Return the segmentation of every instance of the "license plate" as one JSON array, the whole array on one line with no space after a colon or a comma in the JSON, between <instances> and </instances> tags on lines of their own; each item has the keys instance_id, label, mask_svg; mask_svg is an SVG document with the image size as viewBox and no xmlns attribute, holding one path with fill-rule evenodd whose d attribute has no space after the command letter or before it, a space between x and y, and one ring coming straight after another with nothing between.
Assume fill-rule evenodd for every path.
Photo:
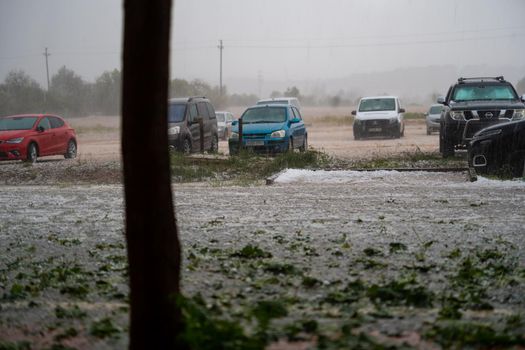
<instances>
[{"instance_id":1,"label":"license plate","mask_svg":"<svg viewBox=\"0 0 525 350\"><path fill-rule=\"evenodd\" d=\"M248 146L264 146L264 141L262 140L246 140L246 143L244 143Z\"/></svg>"},{"instance_id":2,"label":"license plate","mask_svg":"<svg viewBox=\"0 0 525 350\"><path fill-rule=\"evenodd\" d=\"M381 132L382 130L382 128L369 128L368 131L373 132Z\"/></svg>"}]
</instances>

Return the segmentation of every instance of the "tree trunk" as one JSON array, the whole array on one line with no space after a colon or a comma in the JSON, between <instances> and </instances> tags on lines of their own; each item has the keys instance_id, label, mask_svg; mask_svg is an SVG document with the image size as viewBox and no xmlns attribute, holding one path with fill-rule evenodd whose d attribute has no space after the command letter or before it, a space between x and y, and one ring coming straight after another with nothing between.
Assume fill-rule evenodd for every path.
<instances>
[{"instance_id":1,"label":"tree trunk","mask_svg":"<svg viewBox=\"0 0 525 350\"><path fill-rule=\"evenodd\" d=\"M130 349L182 349L176 339L182 327L180 313L173 301L179 293L180 261L180 248L172 198L167 133L167 109L169 70L169 44L171 13L171 0L124 0L123 88L122 93L122 152L123 158L127 247L129 264L131 316L130 323Z\"/></svg>"}]
</instances>

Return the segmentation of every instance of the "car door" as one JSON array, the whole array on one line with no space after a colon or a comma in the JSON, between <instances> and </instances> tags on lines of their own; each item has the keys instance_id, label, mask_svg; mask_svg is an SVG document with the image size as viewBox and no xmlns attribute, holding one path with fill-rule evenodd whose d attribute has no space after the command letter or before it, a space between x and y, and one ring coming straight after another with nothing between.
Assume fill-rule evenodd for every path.
<instances>
[{"instance_id":1,"label":"car door","mask_svg":"<svg viewBox=\"0 0 525 350\"><path fill-rule=\"evenodd\" d=\"M198 118L202 118L204 129L204 149L206 150L210 148L211 142L211 127L209 113L206 103L207 102L198 102L197 104Z\"/></svg>"},{"instance_id":2,"label":"car door","mask_svg":"<svg viewBox=\"0 0 525 350\"><path fill-rule=\"evenodd\" d=\"M210 143L211 145L212 138L214 135L218 135L218 124L216 115L215 110L211 103L207 102L206 101L206 105L208 110L209 117L210 137ZM227 112L225 115L225 125L227 128L227 124L226 120Z\"/></svg>"},{"instance_id":3,"label":"car door","mask_svg":"<svg viewBox=\"0 0 525 350\"><path fill-rule=\"evenodd\" d=\"M48 117L41 118L37 126L37 133L35 137L37 141L39 152L39 156L43 156L52 154L54 145L54 132L52 131L50 122Z\"/></svg>"},{"instance_id":4,"label":"car door","mask_svg":"<svg viewBox=\"0 0 525 350\"><path fill-rule=\"evenodd\" d=\"M188 127L191 135L192 151L196 152L200 151L200 126L197 121L198 115L197 105L194 103L189 104L187 120L188 120Z\"/></svg>"},{"instance_id":5,"label":"car door","mask_svg":"<svg viewBox=\"0 0 525 350\"><path fill-rule=\"evenodd\" d=\"M297 147L303 145L306 131L302 117L299 111L296 107L291 107L292 113L292 118L296 118L300 120L300 122L296 123L291 123L290 127L292 136L293 136L294 140L294 146Z\"/></svg>"},{"instance_id":6,"label":"car door","mask_svg":"<svg viewBox=\"0 0 525 350\"><path fill-rule=\"evenodd\" d=\"M65 126L64 122L60 119L56 117L52 116L46 117L49 119L52 133L54 134L53 138L54 138L52 146L50 152L57 154L65 154L67 149L68 137L69 137L67 128Z\"/></svg>"}]
</instances>

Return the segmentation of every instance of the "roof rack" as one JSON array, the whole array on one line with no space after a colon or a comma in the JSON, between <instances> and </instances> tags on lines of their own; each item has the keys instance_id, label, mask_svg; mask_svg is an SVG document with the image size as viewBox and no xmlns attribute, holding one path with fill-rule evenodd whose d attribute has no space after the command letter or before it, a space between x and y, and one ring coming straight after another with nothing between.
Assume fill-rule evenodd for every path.
<instances>
[{"instance_id":1,"label":"roof rack","mask_svg":"<svg viewBox=\"0 0 525 350\"><path fill-rule=\"evenodd\" d=\"M502 82L506 81L505 80L503 76L498 76L496 77L476 77L466 78L462 77L458 78L458 83L464 83L465 81L472 80L482 80L480 81L487 80L496 80Z\"/></svg>"},{"instance_id":2,"label":"roof rack","mask_svg":"<svg viewBox=\"0 0 525 350\"><path fill-rule=\"evenodd\" d=\"M193 96L189 98L188 101L189 102L193 101L193 99L200 99L198 98L206 99L206 97L204 96Z\"/></svg>"}]
</instances>

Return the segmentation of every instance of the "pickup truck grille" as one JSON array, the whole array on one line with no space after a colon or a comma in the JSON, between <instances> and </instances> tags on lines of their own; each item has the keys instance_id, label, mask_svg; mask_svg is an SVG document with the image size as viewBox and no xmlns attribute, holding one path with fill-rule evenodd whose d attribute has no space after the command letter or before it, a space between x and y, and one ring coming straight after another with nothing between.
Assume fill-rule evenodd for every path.
<instances>
[{"instance_id":1,"label":"pickup truck grille","mask_svg":"<svg viewBox=\"0 0 525 350\"><path fill-rule=\"evenodd\" d=\"M501 112L500 110L485 110L481 111L481 110L477 112L477 113L480 119L498 119Z\"/></svg>"}]
</instances>

